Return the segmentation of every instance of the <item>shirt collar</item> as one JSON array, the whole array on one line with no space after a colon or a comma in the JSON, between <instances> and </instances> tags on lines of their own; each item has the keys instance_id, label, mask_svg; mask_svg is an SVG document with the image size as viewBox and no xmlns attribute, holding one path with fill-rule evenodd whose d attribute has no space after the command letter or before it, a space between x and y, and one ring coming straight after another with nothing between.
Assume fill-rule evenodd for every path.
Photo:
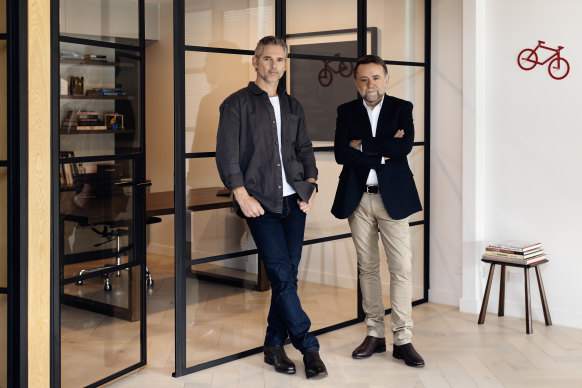
<instances>
[{"instance_id":1,"label":"shirt collar","mask_svg":"<svg viewBox=\"0 0 582 388\"><path fill-rule=\"evenodd\" d=\"M385 94L382 98L382 99L373 109L369 107L366 103L366 102L362 97L362 101L365 108L370 111L374 111L377 108L381 109L383 104L384 98L385 100Z\"/></svg>"}]
</instances>

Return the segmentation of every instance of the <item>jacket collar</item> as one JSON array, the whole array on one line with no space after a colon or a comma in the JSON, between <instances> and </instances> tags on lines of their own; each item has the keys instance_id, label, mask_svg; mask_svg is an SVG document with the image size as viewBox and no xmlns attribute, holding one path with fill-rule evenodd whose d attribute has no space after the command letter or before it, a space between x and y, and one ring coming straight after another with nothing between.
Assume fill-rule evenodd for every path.
<instances>
[{"instance_id":1,"label":"jacket collar","mask_svg":"<svg viewBox=\"0 0 582 388\"><path fill-rule=\"evenodd\" d=\"M253 81L250 81L248 85L249 90L255 94L257 95L266 94L268 93L256 85ZM281 96L285 94L285 91L278 90L277 93L278 96Z\"/></svg>"}]
</instances>

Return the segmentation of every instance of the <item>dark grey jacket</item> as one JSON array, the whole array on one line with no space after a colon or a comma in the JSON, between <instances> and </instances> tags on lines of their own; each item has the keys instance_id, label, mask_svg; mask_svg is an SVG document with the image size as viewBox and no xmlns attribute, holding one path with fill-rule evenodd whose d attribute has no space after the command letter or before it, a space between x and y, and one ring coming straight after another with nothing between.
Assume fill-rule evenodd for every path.
<instances>
[{"instance_id":1,"label":"dark grey jacket","mask_svg":"<svg viewBox=\"0 0 582 388\"><path fill-rule=\"evenodd\" d=\"M230 189L244 186L251 196L255 197L266 211L281 213L283 193L282 180L275 114L267 93L251 82L248 86L230 95L220 106L220 118L217 136L216 161L220 177L226 187ZM282 146L281 150L286 179L302 200L308 201L315 187L305 179L312 178L317 179L317 170L311 142L308 138L303 108L297 100L284 92L278 92L281 110L281 130Z\"/></svg>"}]
</instances>

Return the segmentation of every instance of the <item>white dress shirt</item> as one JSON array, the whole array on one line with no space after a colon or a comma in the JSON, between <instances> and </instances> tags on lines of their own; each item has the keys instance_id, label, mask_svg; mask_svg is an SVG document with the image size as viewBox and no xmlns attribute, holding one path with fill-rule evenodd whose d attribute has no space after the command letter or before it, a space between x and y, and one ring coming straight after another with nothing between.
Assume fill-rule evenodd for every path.
<instances>
[{"instance_id":1,"label":"white dress shirt","mask_svg":"<svg viewBox=\"0 0 582 388\"><path fill-rule=\"evenodd\" d=\"M368 117L370 121L372 132L373 137L377 137L376 136L377 125L380 113L383 103L384 97L382 97L382 100L372 109L366 104L365 100L362 100L368 114ZM378 179L377 174L375 169L371 169L367 178L366 185L378 185ZM381 157L381 164L385 164L385 161L383 157Z\"/></svg>"}]
</instances>

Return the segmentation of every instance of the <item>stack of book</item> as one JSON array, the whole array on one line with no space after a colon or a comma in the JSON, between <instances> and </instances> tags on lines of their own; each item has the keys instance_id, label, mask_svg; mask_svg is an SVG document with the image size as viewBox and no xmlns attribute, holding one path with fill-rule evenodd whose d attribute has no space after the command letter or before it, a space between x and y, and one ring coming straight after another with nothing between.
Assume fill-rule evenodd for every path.
<instances>
[{"instance_id":1,"label":"stack of book","mask_svg":"<svg viewBox=\"0 0 582 388\"><path fill-rule=\"evenodd\" d=\"M106 130L107 128L103 120L99 118L99 113L94 111L69 111L66 116L62 123L62 129L69 130L75 130L79 131L86 130Z\"/></svg>"},{"instance_id":2,"label":"stack of book","mask_svg":"<svg viewBox=\"0 0 582 388\"><path fill-rule=\"evenodd\" d=\"M102 62L107 62L107 58L106 55L90 54L86 54L82 57L85 61Z\"/></svg>"},{"instance_id":3,"label":"stack of book","mask_svg":"<svg viewBox=\"0 0 582 388\"><path fill-rule=\"evenodd\" d=\"M546 255L543 250L540 243L524 241L509 240L488 245L484 254L483 255L483 259L493 260L502 262L522 264L532 264L546 259Z\"/></svg>"},{"instance_id":4,"label":"stack of book","mask_svg":"<svg viewBox=\"0 0 582 388\"><path fill-rule=\"evenodd\" d=\"M86 95L91 96L91 95L108 96L126 96L127 92L119 88L94 88L86 90Z\"/></svg>"}]
</instances>

